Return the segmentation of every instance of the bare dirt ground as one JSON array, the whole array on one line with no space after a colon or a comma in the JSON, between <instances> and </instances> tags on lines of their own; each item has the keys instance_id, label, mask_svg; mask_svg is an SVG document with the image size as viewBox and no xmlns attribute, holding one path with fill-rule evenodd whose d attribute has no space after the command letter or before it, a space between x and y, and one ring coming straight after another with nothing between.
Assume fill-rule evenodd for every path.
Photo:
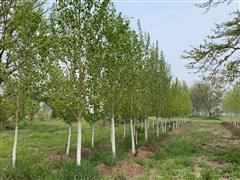
<instances>
[{"instance_id":1,"label":"bare dirt ground","mask_svg":"<svg viewBox=\"0 0 240 180\"><path fill-rule=\"evenodd\" d=\"M212 151L211 152L222 150L234 148L240 148L240 129L234 127L234 126L224 123L201 123L197 128L196 130L205 134L208 134L211 138L206 143L205 141L202 145L206 152ZM217 170L221 175L222 176L216 179L231 179L231 178L228 173L225 173L227 168L228 168L232 165L231 164L227 162L221 162L217 161L215 157L210 154L207 155L194 157L194 164L195 174L196 178L200 178L203 170L204 169L200 166L207 166Z\"/></svg>"}]
</instances>

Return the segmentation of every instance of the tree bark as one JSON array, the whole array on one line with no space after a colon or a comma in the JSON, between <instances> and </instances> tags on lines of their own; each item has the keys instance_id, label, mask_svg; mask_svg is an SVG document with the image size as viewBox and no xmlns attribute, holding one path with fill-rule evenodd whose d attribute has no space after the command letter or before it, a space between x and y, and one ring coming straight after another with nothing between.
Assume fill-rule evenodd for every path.
<instances>
[{"instance_id":1,"label":"tree bark","mask_svg":"<svg viewBox=\"0 0 240 180\"><path fill-rule=\"evenodd\" d=\"M12 165L14 169L16 165L16 151L17 147L18 135L18 129L19 113L19 102L20 104L19 99L20 99L19 95L17 95L16 100L16 115L15 119L16 117L15 128L15 132L14 141L12 155Z\"/></svg>"},{"instance_id":2,"label":"tree bark","mask_svg":"<svg viewBox=\"0 0 240 180\"><path fill-rule=\"evenodd\" d=\"M144 124L145 130L145 140L149 139L148 138L148 128L147 117L145 117L144 121L145 119L145 126Z\"/></svg>"},{"instance_id":3,"label":"tree bark","mask_svg":"<svg viewBox=\"0 0 240 180\"><path fill-rule=\"evenodd\" d=\"M80 166L81 164L81 145L82 141L81 122L81 113L78 114L77 123L77 127L78 131L77 138L77 166Z\"/></svg>"},{"instance_id":4,"label":"tree bark","mask_svg":"<svg viewBox=\"0 0 240 180\"><path fill-rule=\"evenodd\" d=\"M67 157L68 156L70 151L71 137L71 125L69 125L68 130L68 138L66 152Z\"/></svg>"},{"instance_id":5,"label":"tree bark","mask_svg":"<svg viewBox=\"0 0 240 180\"><path fill-rule=\"evenodd\" d=\"M92 128L92 136L91 141L92 149L94 146L94 142L95 132L95 128L93 123Z\"/></svg>"},{"instance_id":6,"label":"tree bark","mask_svg":"<svg viewBox=\"0 0 240 180\"><path fill-rule=\"evenodd\" d=\"M133 121L132 118L130 121L131 133L132 149L132 153L135 154L136 153L135 148L134 135Z\"/></svg>"},{"instance_id":7,"label":"tree bark","mask_svg":"<svg viewBox=\"0 0 240 180\"><path fill-rule=\"evenodd\" d=\"M114 113L111 119L111 140L112 148L113 158L116 158L116 152L115 137L115 126Z\"/></svg>"},{"instance_id":8,"label":"tree bark","mask_svg":"<svg viewBox=\"0 0 240 180\"><path fill-rule=\"evenodd\" d=\"M163 125L164 119L162 117L161 121L161 125L162 133L164 133L164 123Z\"/></svg>"},{"instance_id":9,"label":"tree bark","mask_svg":"<svg viewBox=\"0 0 240 180\"><path fill-rule=\"evenodd\" d=\"M167 121L165 119L164 123L165 131L164 129L165 133L167 133L167 124L166 126Z\"/></svg>"},{"instance_id":10,"label":"tree bark","mask_svg":"<svg viewBox=\"0 0 240 180\"><path fill-rule=\"evenodd\" d=\"M137 146L138 142L138 138L137 131L135 133L136 142L135 142Z\"/></svg>"},{"instance_id":11,"label":"tree bark","mask_svg":"<svg viewBox=\"0 0 240 180\"><path fill-rule=\"evenodd\" d=\"M127 137L126 136L126 127L125 118L124 121L124 125L123 138Z\"/></svg>"}]
</instances>

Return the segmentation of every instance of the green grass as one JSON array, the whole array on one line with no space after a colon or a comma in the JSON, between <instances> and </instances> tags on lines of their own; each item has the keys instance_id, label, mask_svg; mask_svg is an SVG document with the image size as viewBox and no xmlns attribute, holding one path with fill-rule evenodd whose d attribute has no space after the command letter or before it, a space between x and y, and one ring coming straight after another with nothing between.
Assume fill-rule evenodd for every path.
<instances>
[{"instance_id":1,"label":"green grass","mask_svg":"<svg viewBox=\"0 0 240 180\"><path fill-rule=\"evenodd\" d=\"M4 131L0 133L0 137L1 141L0 146L0 177L3 179L77 179L98 179L102 176L96 171L95 167L99 164L103 163L108 166L112 166L116 164L117 161L126 159L131 147L131 143L129 126L127 126L126 131L127 137L123 140L123 125L118 125L116 129L117 154L117 158L113 160L110 143L110 126L103 127L99 124L95 129L95 146L93 150L91 147L91 129L87 123L83 122L82 139L82 152L82 163L81 168L76 167L75 158L76 149L77 131L76 124L73 125L70 154L70 158L60 161L56 158L59 156L64 156L66 145L68 129L67 125L60 120L53 120L49 121L22 121L19 126L19 133L17 151L17 162L15 170L11 167L11 155L13 142L14 132L13 130ZM150 139L148 143L144 142L143 134L139 133L139 145L152 145L155 141L155 134L150 132Z\"/></svg>"},{"instance_id":2,"label":"green grass","mask_svg":"<svg viewBox=\"0 0 240 180\"><path fill-rule=\"evenodd\" d=\"M129 154L131 147L131 142L129 128L127 126L127 137L123 139L123 127L121 124L116 128L117 156L116 160L112 158L110 142L110 127L102 127L96 128L95 140L95 147L91 149L91 129L87 123L83 122L83 142L82 163L81 167L76 167L75 159L77 131L76 125L73 126L71 150L70 157L64 156L68 131L67 126L60 120L52 120L50 121L22 121L20 125L17 152L17 162L15 170L11 165L11 154L13 141L14 131L10 130L0 132L0 177L5 180L12 179L40 179L104 179L103 175L98 172L96 168L99 164L104 164L109 167L115 166L118 161L123 160L129 160ZM144 160L138 157L132 157L131 160L142 166L144 170L144 175L139 179L149 179L149 177L156 179L219 179L223 177L231 179L240 179L240 152L238 148L225 143L225 141L237 140L230 135L226 136L226 132L221 124L222 120L202 120L200 118L192 120L189 126L180 132L175 134L160 134L160 140L156 138L156 129L150 130L149 140L145 142L143 133L138 133L138 147L143 146L153 146L167 139L167 143L162 144L159 150L154 151L150 160ZM119 173L113 178L120 179L127 179L126 175ZM153 116L150 120L150 128L152 125ZM225 134L225 139L220 137ZM142 129L138 128L138 132ZM219 128L219 132L215 131ZM199 174L197 172L198 168Z\"/></svg>"}]
</instances>

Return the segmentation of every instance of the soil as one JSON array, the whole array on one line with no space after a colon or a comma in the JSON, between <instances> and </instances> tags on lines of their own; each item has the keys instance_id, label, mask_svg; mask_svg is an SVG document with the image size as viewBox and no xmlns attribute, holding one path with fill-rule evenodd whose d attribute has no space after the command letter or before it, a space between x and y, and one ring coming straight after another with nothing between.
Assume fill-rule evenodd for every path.
<instances>
[{"instance_id":1,"label":"soil","mask_svg":"<svg viewBox=\"0 0 240 180\"><path fill-rule=\"evenodd\" d=\"M229 130L234 136L240 137L240 128L238 128L233 125L228 123L225 123L223 124L225 128Z\"/></svg>"},{"instance_id":2,"label":"soil","mask_svg":"<svg viewBox=\"0 0 240 180\"><path fill-rule=\"evenodd\" d=\"M73 157L67 156L64 154L57 153L55 154L56 153L53 153L49 154L49 155L45 157L44 161L49 162L47 161L52 161L52 160L60 162L62 164L63 164L67 161L71 161L75 159L71 158Z\"/></svg>"},{"instance_id":3,"label":"soil","mask_svg":"<svg viewBox=\"0 0 240 180\"><path fill-rule=\"evenodd\" d=\"M168 133L168 137L165 139L161 141L156 142L154 145L148 146L143 146L138 148L137 152L137 156L139 159L146 160L150 160L152 155L154 154L152 153L159 151L161 147L165 145L170 143L171 141L172 136L173 136L182 132L183 130L183 128L178 128L180 129L176 129Z\"/></svg>"},{"instance_id":4,"label":"soil","mask_svg":"<svg viewBox=\"0 0 240 180\"><path fill-rule=\"evenodd\" d=\"M99 165L96 167L98 171L102 174L106 176L115 176L121 174L123 174L129 177L135 177L143 175L144 172L143 167L136 163L132 161L119 161L115 166L111 167L109 167L104 164Z\"/></svg>"}]
</instances>

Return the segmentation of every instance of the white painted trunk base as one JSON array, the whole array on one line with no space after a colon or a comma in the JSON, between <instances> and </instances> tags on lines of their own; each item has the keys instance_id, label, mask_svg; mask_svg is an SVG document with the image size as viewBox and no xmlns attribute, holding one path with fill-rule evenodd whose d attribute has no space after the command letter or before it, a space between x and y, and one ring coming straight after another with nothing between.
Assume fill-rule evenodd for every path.
<instances>
[{"instance_id":1,"label":"white painted trunk base","mask_svg":"<svg viewBox=\"0 0 240 180\"><path fill-rule=\"evenodd\" d=\"M157 116L156 120L157 132L157 136L159 139L159 120Z\"/></svg>"},{"instance_id":2,"label":"white painted trunk base","mask_svg":"<svg viewBox=\"0 0 240 180\"><path fill-rule=\"evenodd\" d=\"M132 153L135 154L136 153L135 148L134 135L133 121L131 118L130 122L131 134L132 150Z\"/></svg>"},{"instance_id":3,"label":"white painted trunk base","mask_svg":"<svg viewBox=\"0 0 240 180\"><path fill-rule=\"evenodd\" d=\"M12 165L14 169L16 165L16 151L17 147L18 135L18 125L16 125L15 128L15 132L14 141L12 155Z\"/></svg>"},{"instance_id":4,"label":"white painted trunk base","mask_svg":"<svg viewBox=\"0 0 240 180\"><path fill-rule=\"evenodd\" d=\"M112 117L111 120L111 140L112 148L113 158L117 157L116 156L116 152L115 137L115 124L114 117Z\"/></svg>"},{"instance_id":5,"label":"white painted trunk base","mask_svg":"<svg viewBox=\"0 0 240 180\"><path fill-rule=\"evenodd\" d=\"M126 136L126 124L124 119L124 127L123 131L124 129L123 134L123 138L127 137Z\"/></svg>"},{"instance_id":6,"label":"white painted trunk base","mask_svg":"<svg viewBox=\"0 0 240 180\"><path fill-rule=\"evenodd\" d=\"M145 140L149 139L148 138L148 127L147 118L145 118Z\"/></svg>"},{"instance_id":7,"label":"white painted trunk base","mask_svg":"<svg viewBox=\"0 0 240 180\"><path fill-rule=\"evenodd\" d=\"M69 126L68 131L68 138L66 152L67 157L68 156L70 151L71 137L71 126Z\"/></svg>"},{"instance_id":8,"label":"white painted trunk base","mask_svg":"<svg viewBox=\"0 0 240 180\"><path fill-rule=\"evenodd\" d=\"M92 136L91 141L92 149L94 147L94 143L95 131L94 124L92 127Z\"/></svg>"},{"instance_id":9,"label":"white painted trunk base","mask_svg":"<svg viewBox=\"0 0 240 180\"><path fill-rule=\"evenodd\" d=\"M77 139L77 165L80 166L81 164L81 146L82 140L81 127L81 123L80 119L78 119L77 126L78 130Z\"/></svg>"}]
</instances>

